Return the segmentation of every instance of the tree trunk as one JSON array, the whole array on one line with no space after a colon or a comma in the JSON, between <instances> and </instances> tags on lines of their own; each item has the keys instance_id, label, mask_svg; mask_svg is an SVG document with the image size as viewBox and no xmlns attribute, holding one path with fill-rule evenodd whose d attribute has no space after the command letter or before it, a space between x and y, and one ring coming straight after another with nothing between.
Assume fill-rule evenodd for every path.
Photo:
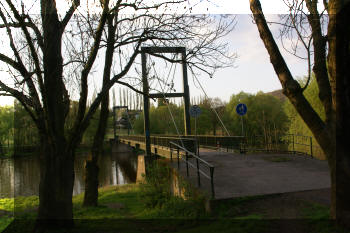
<instances>
[{"instance_id":1,"label":"tree trunk","mask_svg":"<svg viewBox=\"0 0 350 233\"><path fill-rule=\"evenodd\" d=\"M349 122L350 114L350 84L349 80L350 52L350 27L348 23L350 12L350 4L340 0L329 1L329 16L328 33L327 37L329 50L328 55L328 79L324 69L322 76L317 71L315 73L320 91L320 97L326 112L326 119L324 123L305 98L299 85L293 78L278 48L268 27L258 0L250 0L250 6L262 40L270 56L270 60L283 87L283 91L310 129L325 153L327 157L331 175L331 217L336 219L339 224L350 227L350 159L347 149L348 139L350 136L350 126ZM331 88L332 92L332 97L328 94ZM316 4L314 4L307 7L316 7ZM318 56L324 56L322 51ZM316 50L318 46L314 46Z\"/></svg>"},{"instance_id":2,"label":"tree trunk","mask_svg":"<svg viewBox=\"0 0 350 233\"><path fill-rule=\"evenodd\" d=\"M83 206L98 206L98 172L99 170L97 162L98 162L99 155L103 153L103 143L106 131L109 113L109 93L107 92L103 97L101 103L101 108L99 122L97 130L94 137L94 140L91 152L92 156L93 157L86 162L85 190ZM107 85L110 79L110 75L113 58L114 50L115 34L116 28L113 24L114 15L112 14L107 17L108 27L107 50L106 49L105 63L103 77L103 86Z\"/></svg>"},{"instance_id":3,"label":"tree trunk","mask_svg":"<svg viewBox=\"0 0 350 233\"><path fill-rule=\"evenodd\" d=\"M56 147L47 140L41 142L41 146L42 150L40 162L40 174L39 197L39 208L36 228L42 229L46 229L50 228L54 229L64 227L73 227L73 212L72 197L74 181L74 152L67 150L62 142L60 147Z\"/></svg>"},{"instance_id":4,"label":"tree trunk","mask_svg":"<svg viewBox=\"0 0 350 233\"><path fill-rule=\"evenodd\" d=\"M98 168L97 160L99 156L99 155L98 151L96 154L92 154L91 158L90 158L86 161L85 168L85 189L83 206L97 206L98 204L98 187L99 183L98 178L99 166Z\"/></svg>"},{"instance_id":5,"label":"tree trunk","mask_svg":"<svg viewBox=\"0 0 350 233\"><path fill-rule=\"evenodd\" d=\"M337 223L350 229L350 156L348 151L348 147L350 135L350 71L350 26L348 23L350 19L350 1L329 1L329 15L330 17L328 29L329 33L329 53L328 58L329 72L331 79L332 87L335 101L336 111L336 155L334 180L335 186L333 190L333 194L336 198L335 209L332 209L332 216L336 218Z\"/></svg>"}]
</instances>

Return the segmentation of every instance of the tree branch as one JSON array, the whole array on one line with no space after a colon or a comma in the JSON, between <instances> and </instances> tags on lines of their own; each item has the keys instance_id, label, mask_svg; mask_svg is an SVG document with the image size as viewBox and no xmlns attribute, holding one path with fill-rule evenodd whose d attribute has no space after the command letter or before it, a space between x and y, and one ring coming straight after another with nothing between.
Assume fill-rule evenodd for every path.
<instances>
[{"instance_id":1,"label":"tree branch","mask_svg":"<svg viewBox=\"0 0 350 233\"><path fill-rule=\"evenodd\" d=\"M329 80L326 59L326 41L322 34L320 19L320 16L317 10L317 1L306 0L306 5L310 13L308 16L308 20L310 25L312 29L313 45L314 49L314 64L313 71L315 75L319 89L319 97L322 103L325 110L326 116L326 122L328 122L335 117L335 113L333 109L332 102L332 97L331 88Z\"/></svg>"},{"instance_id":2,"label":"tree branch","mask_svg":"<svg viewBox=\"0 0 350 233\"><path fill-rule=\"evenodd\" d=\"M125 82L121 81L115 81L115 83L118 83L127 87L139 94L145 95L145 93L137 89L131 85Z\"/></svg>"},{"instance_id":3,"label":"tree branch","mask_svg":"<svg viewBox=\"0 0 350 233\"><path fill-rule=\"evenodd\" d=\"M315 137L319 140L321 136L327 135L327 132L325 132L325 124L306 99L302 93L302 90L300 86L297 81L293 79L292 75L286 64L284 59L281 54L269 28L267 24L261 8L260 1L256 0L250 0L250 8L252 12L261 38L269 54L271 62L283 88L283 92L288 98L307 125L309 126Z\"/></svg>"},{"instance_id":4,"label":"tree branch","mask_svg":"<svg viewBox=\"0 0 350 233\"><path fill-rule=\"evenodd\" d=\"M41 69L38 55L36 51L31 37L25 25L24 20L20 15L16 8L15 7L12 3L11 0L6 0L8 4L16 19L18 20L22 30L25 36L27 42L30 49L31 54L36 68L37 73L36 74L38 78L39 84L40 89L43 90L44 85L43 82L43 78L41 74Z\"/></svg>"},{"instance_id":5,"label":"tree branch","mask_svg":"<svg viewBox=\"0 0 350 233\"><path fill-rule=\"evenodd\" d=\"M78 111L76 119L73 127L75 130L73 131L78 131L78 128L81 128L80 125L84 118L84 117L86 110L86 106L88 91L88 84L87 79L98 52L104 27L105 24L107 19L108 13L108 3L109 1L107 0L104 6L102 14L95 35L94 43L93 44L87 61L81 73L81 87L79 103Z\"/></svg>"},{"instance_id":6,"label":"tree branch","mask_svg":"<svg viewBox=\"0 0 350 233\"><path fill-rule=\"evenodd\" d=\"M70 8L63 19L61 23L62 33L64 30L64 29L70 20L78 6L80 5L80 0L73 0L72 3L71 7Z\"/></svg>"}]
</instances>

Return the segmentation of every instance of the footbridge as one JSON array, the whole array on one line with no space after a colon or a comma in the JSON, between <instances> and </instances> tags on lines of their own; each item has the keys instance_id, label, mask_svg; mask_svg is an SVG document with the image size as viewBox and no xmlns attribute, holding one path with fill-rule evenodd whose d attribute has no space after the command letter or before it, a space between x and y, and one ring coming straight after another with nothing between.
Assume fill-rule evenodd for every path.
<instances>
[{"instance_id":1,"label":"footbridge","mask_svg":"<svg viewBox=\"0 0 350 233\"><path fill-rule=\"evenodd\" d=\"M191 111L190 99L187 72L186 49L182 47L141 47L143 105L144 135L116 135L115 111L121 108L128 110L128 106L114 106L113 110L114 126L114 142L126 144L145 151L145 157L152 158L154 154L168 158L172 167L177 168L179 175L187 178L192 183L213 199L224 199L244 196L261 195L303 191L317 189L330 188L330 177L327 162L312 158L315 152L311 136L286 135L282 137L275 136L268 140L266 136L257 136L248 140L244 136L231 136L216 110L212 108L221 124L226 136L192 135L190 116L195 118L195 130L198 111ZM178 93L167 92L165 87L159 81L162 91L158 93L150 93L150 89L148 77L147 58L151 59L151 55L157 55L166 53L180 54L181 59L183 82L183 91ZM184 110L184 129L176 132L184 132L185 135L151 135L150 124L150 100L158 98L166 99L171 98L183 98ZM178 129L171 110L167 104L174 126ZM298 156L299 147L303 148L302 153L312 156ZM266 153L271 151L278 152L273 155ZM201 85L204 96L208 97ZM127 127L129 134L129 123ZM244 134L242 124L242 135ZM246 153L248 149L250 153Z\"/></svg>"},{"instance_id":2,"label":"footbridge","mask_svg":"<svg viewBox=\"0 0 350 233\"><path fill-rule=\"evenodd\" d=\"M227 136L193 135L158 135L154 136L150 136L150 146L152 154L161 156L166 158L170 158L171 154L171 148L174 147L171 142L175 143L184 147L190 152L198 154L199 148L205 148L217 150L234 151L241 153L245 153L245 146L246 138L242 136ZM146 145L145 136L141 135L124 135L118 136L115 139L121 143L127 144L137 149L146 150ZM184 152L179 153L184 155Z\"/></svg>"},{"instance_id":3,"label":"footbridge","mask_svg":"<svg viewBox=\"0 0 350 233\"><path fill-rule=\"evenodd\" d=\"M227 199L236 197L262 195L275 194L330 188L330 178L328 166L326 161L316 159L309 155L290 151L255 151L248 148L249 154L247 151L246 144L246 138L239 136L199 136L187 135L175 136L162 135L150 137L152 155L156 155L168 158L169 164L183 177L213 200ZM136 148L145 150L145 137L138 135L125 135L123 136L118 136L118 141Z\"/></svg>"}]
</instances>

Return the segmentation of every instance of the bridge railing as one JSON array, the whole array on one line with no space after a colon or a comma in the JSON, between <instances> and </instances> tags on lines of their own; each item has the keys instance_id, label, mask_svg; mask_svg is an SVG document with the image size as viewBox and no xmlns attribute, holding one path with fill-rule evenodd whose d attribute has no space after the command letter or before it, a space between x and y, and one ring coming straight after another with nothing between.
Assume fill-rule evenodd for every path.
<instances>
[{"instance_id":1,"label":"bridge railing","mask_svg":"<svg viewBox=\"0 0 350 233\"><path fill-rule=\"evenodd\" d=\"M180 170L180 160L184 161L186 165L186 172L187 178L189 175L189 166L195 169L196 169L198 186L200 187L201 185L201 179L200 175L202 174L205 178L209 179L211 184L211 194L212 198L215 198L214 181L214 166L208 162L204 160L198 156L198 150L194 153L188 150L184 147L175 142L171 141L169 142L170 152L170 158L171 164L173 161L173 152L176 151L177 163L178 170ZM205 171L199 168L201 164L209 168L209 174L205 173ZM192 163L188 160L191 158L195 159L195 164ZM184 151L185 157L181 156L180 155L180 151Z\"/></svg>"},{"instance_id":2,"label":"bridge railing","mask_svg":"<svg viewBox=\"0 0 350 233\"><path fill-rule=\"evenodd\" d=\"M318 158L319 159L324 159L326 158L322 150L315 140L314 140L312 136L301 135L293 134L276 134L274 135L265 136L263 135L254 135L248 138L247 143L247 150L252 151L275 152L283 152L288 153L309 155L309 156Z\"/></svg>"},{"instance_id":3,"label":"bridge railing","mask_svg":"<svg viewBox=\"0 0 350 233\"><path fill-rule=\"evenodd\" d=\"M240 136L223 136L201 135L179 135L181 136L175 135L156 135L150 137L151 141L151 144L168 147L170 141L197 141L197 146L216 148L223 148L227 150L231 149L231 150L235 149L241 151L239 152L244 152L246 143L246 137ZM117 137L121 138L119 139L132 140L141 142L145 142L145 136L141 135L122 135ZM181 143L178 144L181 145Z\"/></svg>"},{"instance_id":4,"label":"bridge railing","mask_svg":"<svg viewBox=\"0 0 350 233\"><path fill-rule=\"evenodd\" d=\"M154 145L166 147L170 147L169 146L170 141L175 142L176 142L180 145L182 145L188 150L195 153L197 149L198 145L196 140L193 138L186 137L180 136L181 137L169 136L150 136L150 143ZM140 142L145 142L145 136L141 135L121 135L123 136L119 136L118 135L119 139L130 140Z\"/></svg>"}]
</instances>

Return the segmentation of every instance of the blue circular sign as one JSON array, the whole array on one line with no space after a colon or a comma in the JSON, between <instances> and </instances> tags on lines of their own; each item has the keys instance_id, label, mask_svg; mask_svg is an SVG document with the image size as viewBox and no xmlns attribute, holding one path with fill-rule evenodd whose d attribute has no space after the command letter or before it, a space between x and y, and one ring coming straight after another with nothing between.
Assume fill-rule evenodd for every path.
<instances>
[{"instance_id":1,"label":"blue circular sign","mask_svg":"<svg viewBox=\"0 0 350 233\"><path fill-rule=\"evenodd\" d=\"M190 108L189 112L191 116L196 118L197 117L201 114L201 110L199 106L198 105L194 105Z\"/></svg>"},{"instance_id":2,"label":"blue circular sign","mask_svg":"<svg viewBox=\"0 0 350 233\"><path fill-rule=\"evenodd\" d=\"M241 103L237 105L236 110L237 114L241 115L242 116L246 114L247 112L247 106L245 104Z\"/></svg>"}]
</instances>

